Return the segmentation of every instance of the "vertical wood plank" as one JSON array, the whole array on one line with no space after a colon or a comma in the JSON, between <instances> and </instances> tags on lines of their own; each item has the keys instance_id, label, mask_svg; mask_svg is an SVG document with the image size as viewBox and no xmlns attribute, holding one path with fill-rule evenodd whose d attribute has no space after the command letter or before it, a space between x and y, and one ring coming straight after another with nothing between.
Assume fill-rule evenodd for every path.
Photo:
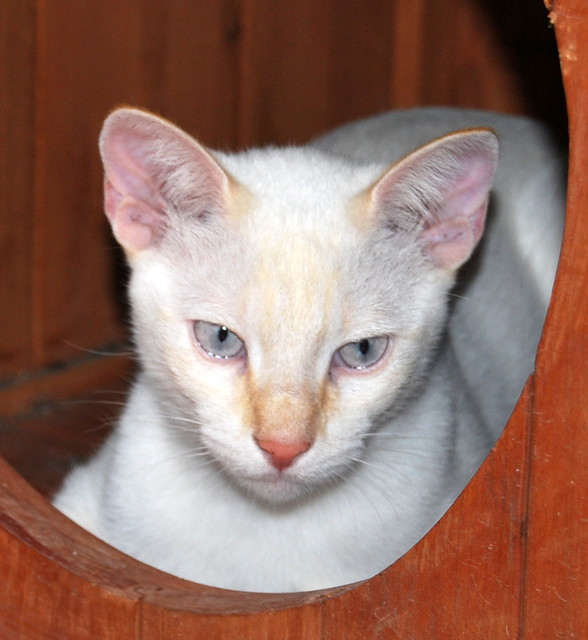
<instances>
[{"instance_id":1,"label":"vertical wood plank","mask_svg":"<svg viewBox=\"0 0 588 640\"><path fill-rule=\"evenodd\" d=\"M155 3L150 0L141 2L141 37L139 47L140 81L144 91L145 106L163 115L199 138L204 144L217 148L230 148L236 145L239 35L240 31L238 0L219 0L214 2L187 0L175 0L163 3Z\"/></svg>"},{"instance_id":2,"label":"vertical wood plank","mask_svg":"<svg viewBox=\"0 0 588 640\"><path fill-rule=\"evenodd\" d=\"M114 249L102 211L101 172L96 144L101 119L114 102L141 95L136 68L139 31L139 15L129 0L118 3L116 13L100 3L80 3L70 0L44 0L39 2L38 58L37 205L35 224L35 335L37 368L63 359L79 357L81 349L94 347L122 338L121 325L115 298L113 263Z\"/></svg>"},{"instance_id":3,"label":"vertical wood plank","mask_svg":"<svg viewBox=\"0 0 588 640\"><path fill-rule=\"evenodd\" d=\"M31 361L32 271L33 267L31 231L33 224L34 192L34 131L35 13L33 0L7 0L0 4L0 85L3 91L0 106L0 194L0 319L0 377L13 376L29 368Z\"/></svg>"},{"instance_id":4,"label":"vertical wood plank","mask_svg":"<svg viewBox=\"0 0 588 640\"><path fill-rule=\"evenodd\" d=\"M300 0L279 4L266 0L244 0L242 7L241 77L239 135L240 147L270 143L286 144L305 142L311 137L343 122L385 110L389 106L388 81L390 70L390 3L386 0L374 0L368 5L357 0L347 2Z\"/></svg>"},{"instance_id":5,"label":"vertical wood plank","mask_svg":"<svg viewBox=\"0 0 588 640\"><path fill-rule=\"evenodd\" d=\"M562 113L563 95L561 90L555 45L540 3L535 0L520 0L515 3L504 0L480 2L473 0L418 0L410 3L394 3L392 19L393 46L390 91L392 107L403 108L426 104L440 104L487 109L515 113L525 113L549 119L559 125L563 123Z\"/></svg>"},{"instance_id":6,"label":"vertical wood plank","mask_svg":"<svg viewBox=\"0 0 588 640\"><path fill-rule=\"evenodd\" d=\"M439 0L435 0L427 6L429 13L425 28L423 46L427 61L426 80L423 97L427 104L448 104L466 107L479 107L502 111L519 113L523 111L523 99L518 87L514 70L509 66L500 42L490 23L482 12L480 4L466 0L453 0L452 21L446 19L447 5Z\"/></svg>"},{"instance_id":7,"label":"vertical wood plank","mask_svg":"<svg viewBox=\"0 0 588 640\"><path fill-rule=\"evenodd\" d=\"M390 98L388 89L391 66L391 13L395 4L387 0L372 0L368 3L362 0L330 0L330 9L328 31L326 35L330 41L328 68L328 127L333 127L344 122L376 114L390 108Z\"/></svg>"},{"instance_id":8,"label":"vertical wood plank","mask_svg":"<svg viewBox=\"0 0 588 640\"><path fill-rule=\"evenodd\" d=\"M392 2L391 30L392 32L391 51L390 100L391 104L394 108L410 108L422 103L424 90L423 83L427 81L424 76L425 70L424 31L429 0L414 0L410 2Z\"/></svg>"},{"instance_id":9,"label":"vertical wood plank","mask_svg":"<svg viewBox=\"0 0 588 640\"><path fill-rule=\"evenodd\" d=\"M291 2L277 3L270 0L242 0L242 18L239 109L239 146L243 147L268 143L287 144L303 140L326 129L328 100L329 12L327 3L313 0L295 0Z\"/></svg>"},{"instance_id":10,"label":"vertical wood plank","mask_svg":"<svg viewBox=\"0 0 588 640\"><path fill-rule=\"evenodd\" d=\"M556 29L569 108L570 134L571 145L568 202L565 236L557 282L545 331L545 339L538 355L536 409L533 447L528 536L529 546L523 626L525 639L588 638L588 437L588 269L586 208L588 201L588 184L585 179L588 150L588 129L586 109L588 90L588 7L583 0L553 3L551 16Z\"/></svg>"}]
</instances>

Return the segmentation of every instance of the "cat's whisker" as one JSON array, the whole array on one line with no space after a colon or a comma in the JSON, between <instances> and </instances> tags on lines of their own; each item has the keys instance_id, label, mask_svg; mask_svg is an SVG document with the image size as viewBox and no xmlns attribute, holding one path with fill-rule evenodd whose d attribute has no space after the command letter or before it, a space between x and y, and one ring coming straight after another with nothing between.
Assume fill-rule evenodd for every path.
<instances>
[{"instance_id":1,"label":"cat's whisker","mask_svg":"<svg viewBox=\"0 0 588 640\"><path fill-rule=\"evenodd\" d=\"M110 400L81 399L77 399L66 402L69 405L80 405L88 406L86 405L97 406L110 406L115 407L122 408L126 405L126 401Z\"/></svg>"},{"instance_id":2,"label":"cat's whisker","mask_svg":"<svg viewBox=\"0 0 588 640\"><path fill-rule=\"evenodd\" d=\"M407 449L395 447L388 447L386 448L380 448L380 451L385 451L389 454L393 454L398 457L394 461L395 464L401 464L406 457L415 458L419 458L428 463L429 466L435 464L436 459L432 454L432 452L416 451L411 449ZM410 466L414 463L406 461L407 466Z\"/></svg>"},{"instance_id":3,"label":"cat's whisker","mask_svg":"<svg viewBox=\"0 0 588 640\"><path fill-rule=\"evenodd\" d=\"M154 460L140 467L136 471L136 475L139 476L145 473L151 472L156 468L161 465L181 460L198 460L199 466L206 466L213 465L214 461L211 457L209 452L203 446L199 449L192 449L180 452L176 455L163 457L157 460ZM180 469L179 468L175 471L179 473Z\"/></svg>"},{"instance_id":4,"label":"cat's whisker","mask_svg":"<svg viewBox=\"0 0 588 640\"><path fill-rule=\"evenodd\" d=\"M452 291L452 292L447 293L449 297L461 300L468 302L473 302L471 298L467 296L457 293Z\"/></svg>"},{"instance_id":5,"label":"cat's whisker","mask_svg":"<svg viewBox=\"0 0 588 640\"><path fill-rule=\"evenodd\" d=\"M68 340L64 340L63 343L69 347L86 354L108 357L132 357L136 354L133 350L128 348L128 345L114 345L114 348L110 349L105 348L103 349L93 349L79 345Z\"/></svg>"},{"instance_id":6,"label":"cat's whisker","mask_svg":"<svg viewBox=\"0 0 588 640\"><path fill-rule=\"evenodd\" d=\"M386 485L382 486L376 483L376 477L361 476L360 483L372 489L378 493L395 512L399 513L399 505L393 498L393 496ZM363 498L367 498L370 503L374 512L380 521L380 524L383 526L381 519L381 514L369 491L362 490L359 485L354 485L356 491L360 491Z\"/></svg>"},{"instance_id":7,"label":"cat's whisker","mask_svg":"<svg viewBox=\"0 0 588 640\"><path fill-rule=\"evenodd\" d=\"M399 467L403 465L391 465L386 468L363 459L350 456L346 456L347 459L364 466L369 467L375 470L380 474L385 475L394 480L401 477L404 481L406 486L410 486L412 484L409 479L409 477L404 474L399 472ZM404 466L412 469L412 465L405 464Z\"/></svg>"}]
</instances>

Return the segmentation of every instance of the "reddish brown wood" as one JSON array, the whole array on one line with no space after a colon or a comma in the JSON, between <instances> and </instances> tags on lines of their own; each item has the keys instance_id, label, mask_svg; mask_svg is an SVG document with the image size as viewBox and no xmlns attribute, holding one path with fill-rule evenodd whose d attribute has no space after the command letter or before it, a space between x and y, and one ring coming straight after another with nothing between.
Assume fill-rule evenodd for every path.
<instances>
[{"instance_id":1,"label":"reddish brown wood","mask_svg":"<svg viewBox=\"0 0 588 640\"><path fill-rule=\"evenodd\" d=\"M98 390L107 388L118 380L129 379L134 366L130 360L130 354L122 352L118 356L114 353L109 355L91 354L84 355L62 366L38 372L34 372L6 382L4 387L0 389L0 418L10 417L40 405L50 405L55 402L81 397L90 389Z\"/></svg>"},{"instance_id":2,"label":"reddish brown wood","mask_svg":"<svg viewBox=\"0 0 588 640\"><path fill-rule=\"evenodd\" d=\"M0 188L1 198L0 219L0 379L31 368L32 273L33 269L31 230L33 223L34 192L32 188L34 173L34 80L30 71L34 67L35 35L34 8L31 3L17 0L7 0L0 4L0 82L3 98L0 104Z\"/></svg>"},{"instance_id":3,"label":"reddish brown wood","mask_svg":"<svg viewBox=\"0 0 588 640\"><path fill-rule=\"evenodd\" d=\"M139 9L140 30L135 70L144 96L138 104L163 115L196 136L205 144L214 148L234 148L237 141L237 102L240 22L238 3L233 0L219 0L215 2L174 0L160 3L142 2ZM119 57L115 52L111 64L118 63ZM126 101L135 103L136 99Z\"/></svg>"},{"instance_id":4,"label":"reddish brown wood","mask_svg":"<svg viewBox=\"0 0 588 640\"><path fill-rule=\"evenodd\" d=\"M396 108L408 108L424 104L423 93L425 81L426 53L424 45L424 34L428 16L427 9L430 5L430 0L414 0L409 3L392 3L391 32L391 48L390 103ZM439 100L439 105L444 101Z\"/></svg>"},{"instance_id":5,"label":"reddish brown wood","mask_svg":"<svg viewBox=\"0 0 588 640\"><path fill-rule=\"evenodd\" d=\"M391 35L393 3L388 0L371 0L368 8L364 0L348 0L344 3L337 0L330 0L330 9L328 31L329 42L327 126L331 127L344 122L368 116L390 108L389 84L391 77L391 51L393 40Z\"/></svg>"},{"instance_id":6,"label":"reddish brown wood","mask_svg":"<svg viewBox=\"0 0 588 640\"><path fill-rule=\"evenodd\" d=\"M136 61L139 35L138 12L129 2L121 3L116 20L101 3L54 2L38 2L37 79L37 130L36 205L34 233L36 263L34 276L35 314L35 359L38 368L54 362L79 357L80 348L93 348L121 339L120 319L114 293L114 245L108 243L109 232L101 207L101 170L96 149L96 141L102 117L118 99L134 96L140 100L139 80L132 71Z\"/></svg>"},{"instance_id":7,"label":"reddish brown wood","mask_svg":"<svg viewBox=\"0 0 588 640\"><path fill-rule=\"evenodd\" d=\"M525 608L525 638L588 638L588 463L588 251L588 224L586 217L588 194L586 171L588 152L588 123L586 103L588 91L588 5L582 0L553 2L551 16L556 30L569 108L571 147L567 222L558 278L551 310L545 329L545 339L538 356L530 492Z\"/></svg>"},{"instance_id":8,"label":"reddish brown wood","mask_svg":"<svg viewBox=\"0 0 588 640\"><path fill-rule=\"evenodd\" d=\"M479 107L517 113L525 112L525 99L522 85L516 71L508 60L506 48L484 10L483 4L469 0L456 0L454 7L455 13L448 25L444 17L448 7L440 0L435 0L428 4L429 17L426 23L422 43L427 63L426 81L423 88L424 101L428 103L441 103L455 104L466 107Z\"/></svg>"},{"instance_id":9,"label":"reddish brown wood","mask_svg":"<svg viewBox=\"0 0 588 640\"><path fill-rule=\"evenodd\" d=\"M306 0L277 4L271 0L246 0L241 3L242 25L240 69L239 124L239 146L250 146L273 142L287 144L305 139L325 129L328 123L327 114L329 77L328 72L329 3Z\"/></svg>"},{"instance_id":10,"label":"reddish brown wood","mask_svg":"<svg viewBox=\"0 0 588 640\"><path fill-rule=\"evenodd\" d=\"M415 0L409 3L392 3L391 72L389 82L391 107L403 108L426 104L446 104L533 115L550 122L557 127L564 126L563 96L553 34L548 27L547 15L538 0L484 0Z\"/></svg>"}]
</instances>

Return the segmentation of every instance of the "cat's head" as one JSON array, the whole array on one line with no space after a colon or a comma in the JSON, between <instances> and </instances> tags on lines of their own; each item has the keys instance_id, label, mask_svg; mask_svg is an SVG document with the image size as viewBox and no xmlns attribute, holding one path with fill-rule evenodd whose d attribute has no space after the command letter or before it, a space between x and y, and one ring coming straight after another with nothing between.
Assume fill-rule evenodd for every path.
<instances>
[{"instance_id":1,"label":"cat's head","mask_svg":"<svg viewBox=\"0 0 588 640\"><path fill-rule=\"evenodd\" d=\"M155 116L131 109L120 109L107 118L100 143L105 169L105 209L116 237L124 249L132 269L131 292L136 339L146 375L156 389L164 417L188 448L201 446L239 484L261 498L287 502L345 474L361 456L368 434L397 412L419 387L445 321L447 296L459 266L468 259L482 233L489 192L498 154L495 134L483 129L455 133L422 147L390 167L359 165L306 148L267 149L227 155L208 151L179 129Z\"/></svg>"}]
</instances>

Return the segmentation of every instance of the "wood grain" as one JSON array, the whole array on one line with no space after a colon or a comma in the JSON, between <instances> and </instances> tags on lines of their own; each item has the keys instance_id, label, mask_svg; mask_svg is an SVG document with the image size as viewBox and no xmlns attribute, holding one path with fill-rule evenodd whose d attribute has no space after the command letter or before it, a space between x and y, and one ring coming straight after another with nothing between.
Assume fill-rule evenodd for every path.
<instances>
[{"instance_id":1,"label":"wood grain","mask_svg":"<svg viewBox=\"0 0 588 640\"><path fill-rule=\"evenodd\" d=\"M35 194L32 187L34 180L34 79L31 72L34 68L35 36L35 16L33 3L17 0L7 0L0 4L0 82L3 98L0 102L0 177L0 297L0 379L30 369L32 358L32 296L33 248L30 230L33 226L33 214Z\"/></svg>"},{"instance_id":2,"label":"wood grain","mask_svg":"<svg viewBox=\"0 0 588 640\"><path fill-rule=\"evenodd\" d=\"M586 160L588 153L588 125L586 115L586 100L588 92L588 7L584 1L570 0L553 4L551 16L558 38L564 81L568 98L571 140L568 209L564 243L552 306L545 329L545 339L538 356L528 523L528 550L525 599L525 638L588 638L588 476L588 255L586 248L588 242Z\"/></svg>"},{"instance_id":3,"label":"wood grain","mask_svg":"<svg viewBox=\"0 0 588 640\"><path fill-rule=\"evenodd\" d=\"M241 5L240 85L238 134L240 147L271 143L288 144L301 141L327 128L329 50L329 3L306 0L277 4L271 0L244 0Z\"/></svg>"}]
</instances>

